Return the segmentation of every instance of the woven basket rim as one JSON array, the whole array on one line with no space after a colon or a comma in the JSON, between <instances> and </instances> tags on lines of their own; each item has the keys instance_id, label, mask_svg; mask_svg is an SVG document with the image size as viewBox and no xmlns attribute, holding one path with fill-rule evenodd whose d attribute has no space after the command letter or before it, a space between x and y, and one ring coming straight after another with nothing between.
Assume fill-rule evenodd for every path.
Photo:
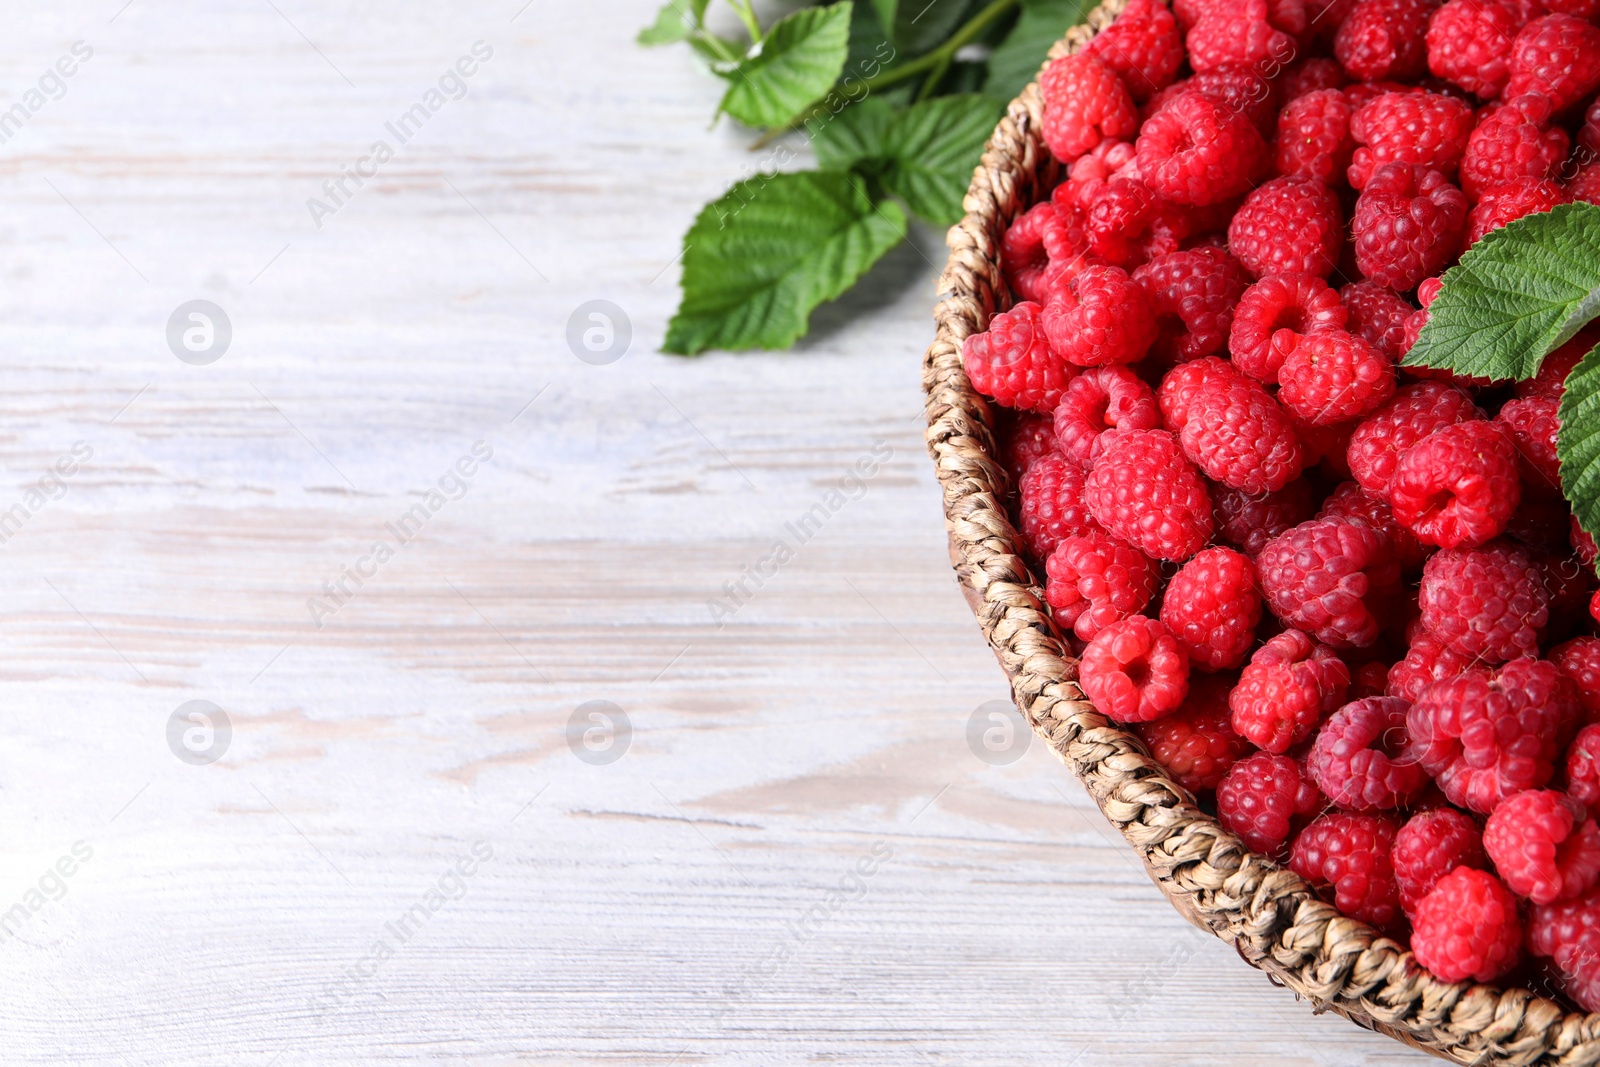
<instances>
[{"instance_id":1,"label":"woven basket rim","mask_svg":"<svg viewBox=\"0 0 1600 1067\"><path fill-rule=\"evenodd\" d=\"M1020 551L1021 541L1004 508L1008 477L996 459L991 408L966 379L960 345L1010 303L997 258L1004 229L1053 185L1061 170L1039 135L1042 104L1036 79L1010 105L989 141L964 201L965 217L947 233L950 258L939 282L936 338L925 355L926 442L941 484L951 556L961 587L1012 687L1014 701L1037 733L1083 782L1103 813L1140 855L1151 878L1181 915L1233 945L1241 957L1321 1010L1331 1010L1416 1048L1465 1064L1525 1067L1600 1065L1600 1016L1574 1013L1525 989L1440 981L1415 961L1410 952L1364 923L1343 917L1296 874L1248 848L1209 815L1149 757L1139 740L1095 712L1073 680L1075 665ZM1050 60L1079 50L1118 15L1128 0L1106 0L1051 49Z\"/></svg>"}]
</instances>

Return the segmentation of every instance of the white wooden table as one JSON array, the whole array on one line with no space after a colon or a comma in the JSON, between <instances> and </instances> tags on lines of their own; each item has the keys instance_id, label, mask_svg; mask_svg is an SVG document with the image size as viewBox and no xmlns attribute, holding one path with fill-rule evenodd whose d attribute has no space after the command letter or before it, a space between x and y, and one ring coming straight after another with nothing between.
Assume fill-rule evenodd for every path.
<instances>
[{"instance_id":1,"label":"white wooden table","mask_svg":"<svg viewBox=\"0 0 1600 1067\"><path fill-rule=\"evenodd\" d=\"M949 572L937 490L920 441L919 355L928 340L940 234L897 252L793 353L680 359L653 352L676 300L678 238L695 211L753 162L739 131L707 128L718 88L682 51L633 47L653 0L354 3L349 0L33 0L8 7L0 108L25 104L0 152L4 406L0 419L5 741L0 763L0 1061L9 1064L676 1063L1323 1065L1422 1063L1422 1056L1299 1005L1171 911L1065 770L1036 743L1013 764L984 763L965 740L971 713L1007 691ZM887 458L817 534L718 625L710 606L874 448ZM632 347L610 366L580 362L565 342L569 315L592 299L613 300L632 321ZM192 299L221 306L233 328L227 351L204 366L178 360L166 339L169 315ZM493 52L402 146L387 130L480 40ZM600 730L569 745L569 719L589 700L623 710L632 737ZM168 723L191 700L223 708L232 736L175 733ZM370 175L317 224L306 202L358 163ZM478 443L493 454L435 502L427 496ZM49 73L79 40L93 52L58 83Z\"/></svg>"}]
</instances>

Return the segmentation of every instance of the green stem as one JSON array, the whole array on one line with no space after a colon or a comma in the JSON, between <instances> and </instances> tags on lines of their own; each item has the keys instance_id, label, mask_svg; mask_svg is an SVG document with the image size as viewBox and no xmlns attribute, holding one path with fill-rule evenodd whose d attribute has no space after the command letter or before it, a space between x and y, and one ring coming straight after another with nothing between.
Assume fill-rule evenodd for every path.
<instances>
[{"instance_id":1,"label":"green stem","mask_svg":"<svg viewBox=\"0 0 1600 1067\"><path fill-rule=\"evenodd\" d=\"M737 62L739 57L728 50L725 42L702 28L698 28L693 31L694 35L720 56L724 62L731 63Z\"/></svg>"},{"instance_id":2,"label":"green stem","mask_svg":"<svg viewBox=\"0 0 1600 1067\"><path fill-rule=\"evenodd\" d=\"M995 21L1009 12L1018 5L1019 0L994 0L970 20L938 48L900 66L887 70L863 82L869 91L900 83L926 71L938 70L940 78L959 50L977 38Z\"/></svg>"},{"instance_id":3,"label":"green stem","mask_svg":"<svg viewBox=\"0 0 1600 1067\"><path fill-rule=\"evenodd\" d=\"M947 57L942 63L934 67L920 85L914 97L913 103L921 102L932 96L948 72L951 64L951 58Z\"/></svg>"},{"instance_id":4,"label":"green stem","mask_svg":"<svg viewBox=\"0 0 1600 1067\"><path fill-rule=\"evenodd\" d=\"M754 13L749 0L729 0L729 5L733 7L744 24L751 38L752 44L758 43L762 38L763 34L759 22Z\"/></svg>"}]
</instances>

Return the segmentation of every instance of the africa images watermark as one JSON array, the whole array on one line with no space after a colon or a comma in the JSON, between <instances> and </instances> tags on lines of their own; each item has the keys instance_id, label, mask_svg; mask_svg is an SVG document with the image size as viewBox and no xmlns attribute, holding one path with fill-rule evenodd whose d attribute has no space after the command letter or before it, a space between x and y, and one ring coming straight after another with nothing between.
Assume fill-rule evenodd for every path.
<instances>
[{"instance_id":1,"label":"africa images watermark","mask_svg":"<svg viewBox=\"0 0 1600 1067\"><path fill-rule=\"evenodd\" d=\"M93 847L80 839L70 846L70 855L63 854L37 878L35 885L23 892L20 900L0 916L0 944L16 939L20 932L47 903L61 900L68 892L67 879L77 873L81 866L93 857Z\"/></svg>"},{"instance_id":2,"label":"africa images watermark","mask_svg":"<svg viewBox=\"0 0 1600 1067\"><path fill-rule=\"evenodd\" d=\"M45 469L36 482L25 490L20 501L0 512L0 545L8 543L34 515L41 511L48 503L59 500L68 493L68 482L94 454L93 447L81 440L74 443L70 451L59 456L53 464Z\"/></svg>"},{"instance_id":3,"label":"africa images watermark","mask_svg":"<svg viewBox=\"0 0 1600 1067\"><path fill-rule=\"evenodd\" d=\"M63 55L37 79L37 85L24 91L20 99L9 108L0 112L0 144L8 143L48 102L60 100L68 91L66 80L74 76L80 68L80 64L88 62L94 55L93 48L80 39L72 44L68 53Z\"/></svg>"}]
</instances>

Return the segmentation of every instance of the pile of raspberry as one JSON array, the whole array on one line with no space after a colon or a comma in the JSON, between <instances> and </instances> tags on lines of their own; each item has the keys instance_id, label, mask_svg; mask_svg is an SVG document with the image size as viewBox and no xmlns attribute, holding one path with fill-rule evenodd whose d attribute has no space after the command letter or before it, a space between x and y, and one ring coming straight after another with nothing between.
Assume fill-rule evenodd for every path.
<instances>
[{"instance_id":1,"label":"pile of raspberry","mask_svg":"<svg viewBox=\"0 0 1600 1067\"><path fill-rule=\"evenodd\" d=\"M1043 137L1067 176L1004 234L1001 266L1015 300L963 348L969 379L998 405L1001 458L1015 480L1014 518L1057 623L1078 654L1080 687L1101 713L1134 729L1159 763L1253 849L1286 861L1341 911L1403 941L1441 979L1515 982L1560 991L1584 1009L1600 1010L1600 675L1594 546L1562 498L1555 444L1565 375L1600 338L1592 328L1549 357L1536 378L1510 384L1397 366L1419 334L1443 273L1482 235L1523 215L1600 192L1600 0L1173 0L1130 0L1113 25L1042 73Z\"/></svg>"}]
</instances>

